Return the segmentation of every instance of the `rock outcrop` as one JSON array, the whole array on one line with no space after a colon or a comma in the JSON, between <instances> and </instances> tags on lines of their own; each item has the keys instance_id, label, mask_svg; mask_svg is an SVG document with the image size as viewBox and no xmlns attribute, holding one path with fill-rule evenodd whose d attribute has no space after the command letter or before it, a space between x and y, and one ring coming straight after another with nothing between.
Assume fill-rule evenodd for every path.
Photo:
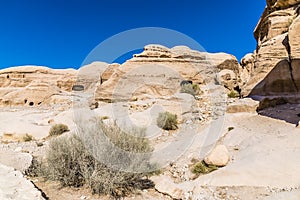
<instances>
[{"instance_id":1,"label":"rock outcrop","mask_svg":"<svg viewBox=\"0 0 300 200\"><path fill-rule=\"evenodd\" d=\"M284 95L294 95L299 94L300 86L300 15L299 17L300 0L267 0L267 6L262 15L254 32L254 35L257 41L257 48L255 53L253 56L255 61L251 61L248 54L242 61L241 65L251 69L249 75L250 76L244 75L244 80L247 80L242 92L243 96L249 96L258 95L262 96L275 95L283 96Z\"/></svg>"},{"instance_id":2,"label":"rock outcrop","mask_svg":"<svg viewBox=\"0 0 300 200\"><path fill-rule=\"evenodd\" d=\"M108 63L96 62L83 67L78 70L72 69L63 69L65 70L51 69L46 67L34 66L30 66L14 67L0 70L0 106L34 106L54 104L59 104L59 103L71 105L72 101L72 93L79 88L81 90L86 92L90 90L93 95L97 83L98 83L100 74L104 72L108 66Z\"/></svg>"},{"instance_id":3,"label":"rock outcrop","mask_svg":"<svg viewBox=\"0 0 300 200\"><path fill-rule=\"evenodd\" d=\"M210 54L210 53L194 51L184 46L178 46L170 49L160 45L147 45L142 53L136 55L131 59L119 66L115 65L111 65L103 74L101 78L102 83L97 89L95 95L96 100L101 101L125 101L131 99L135 99L144 95L151 95L155 97L170 96L179 91L180 87L180 82L184 80L189 80L196 84L207 84L211 82L215 82L217 77L220 83L230 90L239 85L239 75L240 67L235 57L229 54L221 53Z\"/></svg>"},{"instance_id":4,"label":"rock outcrop","mask_svg":"<svg viewBox=\"0 0 300 200\"><path fill-rule=\"evenodd\" d=\"M71 69L61 70L55 70L48 68L44 67L32 66L25 66L23 67L18 67L8 68L0 71L0 105L3 106L35 106L43 104L48 104L51 102L55 101L55 96L60 96L62 92L72 92L72 87L76 77L76 70Z\"/></svg>"}]
</instances>

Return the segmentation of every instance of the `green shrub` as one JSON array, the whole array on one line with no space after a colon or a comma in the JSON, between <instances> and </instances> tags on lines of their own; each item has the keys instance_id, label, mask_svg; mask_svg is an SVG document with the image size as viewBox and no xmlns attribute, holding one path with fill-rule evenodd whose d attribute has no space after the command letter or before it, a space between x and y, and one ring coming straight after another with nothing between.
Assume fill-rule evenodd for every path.
<instances>
[{"instance_id":1,"label":"green shrub","mask_svg":"<svg viewBox=\"0 0 300 200\"><path fill-rule=\"evenodd\" d=\"M157 119L157 123L158 127L159 127L165 130L176 130L178 127L177 115L175 114L169 113L171 112L165 111L167 112L159 113L159 115Z\"/></svg>"},{"instance_id":2,"label":"green shrub","mask_svg":"<svg viewBox=\"0 0 300 200\"><path fill-rule=\"evenodd\" d=\"M208 165L203 161L201 161L197 163L193 166L192 171L193 173L198 175L202 174L206 174L218 169L218 167L213 165Z\"/></svg>"},{"instance_id":3,"label":"green shrub","mask_svg":"<svg viewBox=\"0 0 300 200\"><path fill-rule=\"evenodd\" d=\"M56 124L52 126L49 132L50 137L51 136L60 135L64 133L65 132L69 131L69 129L67 125L63 124Z\"/></svg>"},{"instance_id":4,"label":"green shrub","mask_svg":"<svg viewBox=\"0 0 300 200\"><path fill-rule=\"evenodd\" d=\"M181 88L180 92L183 93L187 93L192 95L193 96L198 95L200 91L199 85L197 84L183 84L181 87Z\"/></svg>"},{"instance_id":5,"label":"green shrub","mask_svg":"<svg viewBox=\"0 0 300 200\"><path fill-rule=\"evenodd\" d=\"M71 186L78 187L86 185L95 193L100 194L107 194L117 198L127 195L137 189L149 188L154 186L152 182L144 178L155 167L149 163L150 156L153 150L150 145L149 140L144 138L145 130L132 128L129 133L121 130L116 124L106 125L100 121L95 127L81 126L78 127L79 134L71 134L55 138L50 142L46 157L46 177L53 180L57 180L61 182L63 186ZM120 171L109 164L109 163L119 163L127 168ZM101 143L103 134L105 138L113 144L114 148L109 147L106 143ZM133 153L145 153L138 157ZM122 153L116 149L123 149ZM125 155L123 151L130 153Z\"/></svg>"},{"instance_id":6,"label":"green shrub","mask_svg":"<svg viewBox=\"0 0 300 200\"><path fill-rule=\"evenodd\" d=\"M233 90L231 92L226 95L230 98L238 98L239 96L238 92L237 92Z\"/></svg>"}]
</instances>

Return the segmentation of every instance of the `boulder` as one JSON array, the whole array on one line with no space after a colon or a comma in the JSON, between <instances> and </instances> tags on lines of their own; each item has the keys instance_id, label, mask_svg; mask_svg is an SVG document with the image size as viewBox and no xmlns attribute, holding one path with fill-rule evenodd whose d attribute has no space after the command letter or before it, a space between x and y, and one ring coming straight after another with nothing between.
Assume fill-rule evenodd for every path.
<instances>
[{"instance_id":1,"label":"boulder","mask_svg":"<svg viewBox=\"0 0 300 200\"><path fill-rule=\"evenodd\" d=\"M221 167L227 165L230 159L229 153L226 147L227 146L221 145L217 145L210 153L207 157L204 158L204 162L209 165L213 165Z\"/></svg>"},{"instance_id":2,"label":"boulder","mask_svg":"<svg viewBox=\"0 0 300 200\"><path fill-rule=\"evenodd\" d=\"M227 112L230 113L251 112L256 112L259 105L259 101L256 101L250 98L245 98L243 99L239 99L234 102L229 104L227 107Z\"/></svg>"}]
</instances>

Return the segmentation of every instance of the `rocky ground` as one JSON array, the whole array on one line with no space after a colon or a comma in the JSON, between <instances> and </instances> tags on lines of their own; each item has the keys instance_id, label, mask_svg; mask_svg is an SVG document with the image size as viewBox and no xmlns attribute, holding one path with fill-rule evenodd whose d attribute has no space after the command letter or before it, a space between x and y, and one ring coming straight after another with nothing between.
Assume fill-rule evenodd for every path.
<instances>
[{"instance_id":1,"label":"rocky ground","mask_svg":"<svg viewBox=\"0 0 300 200\"><path fill-rule=\"evenodd\" d=\"M153 161L162 167L161 174L149 177L155 184L154 188L134 194L124 199L175 199L222 200L300 200L300 130L299 126L300 114L299 90L300 86L299 65L300 0L267 0L267 6L258 23L254 33L257 43L256 51L245 56L240 63L231 54L199 52L184 46L169 48L159 45L146 45L143 51L121 65L96 62L78 69L55 70L46 67L30 66L16 67L0 70L0 195L0 199L109 199L109 197L92 195L87 188L61 188L57 182L45 181L41 178L32 178L24 176L34 157L44 157L50 138L48 134L52 124L65 123L72 132L91 117L102 119L105 123L116 122L121 129L126 125L146 126L146 134L155 150L152 155ZM179 124L177 131L165 131L158 127L156 122L159 112L168 111L177 115ZM191 172L195 163L203 160L207 164L213 164L217 170L204 175L196 175ZM188 94L180 92L186 83L191 83Z\"/></svg>"},{"instance_id":2,"label":"rocky ground","mask_svg":"<svg viewBox=\"0 0 300 200\"><path fill-rule=\"evenodd\" d=\"M247 112L227 113L221 123L218 122L220 134L215 137L208 137L212 132L208 121L204 123L199 122L197 132L189 132L189 129L182 129L182 133L163 134L155 140L157 145L170 141L176 142L181 139L181 134L194 135L193 141L179 158L170 166L166 167L162 174L151 178L156 184L155 189L145 190L127 199L211 199L247 199L279 199L300 199L300 176L299 147L300 130L290 120L299 121L298 110L300 105L292 104L286 104L262 110L259 115L254 112ZM11 167L3 167L1 176L8 176L4 170L19 174L17 179L9 178L12 183L3 182L0 188L5 188L5 192L2 191L3 199L14 199L19 195L23 195L24 199L32 194L37 195L34 199L42 198L42 194L36 191L35 186L42 190L49 199L104 199L109 197L101 197L92 195L85 189L60 188L59 184L54 182L45 182L41 179L32 178L33 186L20 172L12 170L13 168L23 171L29 166L33 155L36 156L44 153L47 143L42 138L47 136L50 125L32 123L27 130L42 130L39 134L35 135L36 141L26 142L5 142L0 145L0 162ZM211 149L213 144L221 144L226 146L229 152L230 160L227 165L212 173L195 178L190 171L190 167L192 158L201 158L204 154L203 149ZM15 112L15 109L10 110L6 108L2 111L15 120L8 126L8 121L0 121L0 127L12 127L20 121L26 123L26 116L36 113L29 121L34 122L35 116L44 115L44 110L26 110ZM69 111L62 111L60 115L63 122L67 122ZM110 114L106 104L98 110L106 110L105 116ZM32 188L27 192L19 192L23 186ZM47 117L53 118L52 114L48 113ZM184 125L193 126L190 124L185 122ZM290 119L285 121L281 118ZM36 129L31 127L36 125ZM23 184L18 179L22 179Z\"/></svg>"}]
</instances>

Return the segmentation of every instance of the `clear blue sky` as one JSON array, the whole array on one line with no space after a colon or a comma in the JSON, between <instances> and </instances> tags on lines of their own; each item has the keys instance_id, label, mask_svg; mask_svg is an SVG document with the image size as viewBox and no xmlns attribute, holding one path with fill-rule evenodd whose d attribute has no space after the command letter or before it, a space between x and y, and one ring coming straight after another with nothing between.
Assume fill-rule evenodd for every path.
<instances>
[{"instance_id":1,"label":"clear blue sky","mask_svg":"<svg viewBox=\"0 0 300 200\"><path fill-rule=\"evenodd\" d=\"M55 68L78 68L89 52L101 42L109 37L125 30L142 27L161 27L175 30L183 33L191 37L201 44L209 52L225 52L233 54L239 59L245 54L253 51L256 47L256 42L253 36L253 31L266 4L264 0L234 0L230 1L218 0L209 1L195 0L73 0L0 0L0 68L23 65L40 65Z\"/></svg>"}]
</instances>

